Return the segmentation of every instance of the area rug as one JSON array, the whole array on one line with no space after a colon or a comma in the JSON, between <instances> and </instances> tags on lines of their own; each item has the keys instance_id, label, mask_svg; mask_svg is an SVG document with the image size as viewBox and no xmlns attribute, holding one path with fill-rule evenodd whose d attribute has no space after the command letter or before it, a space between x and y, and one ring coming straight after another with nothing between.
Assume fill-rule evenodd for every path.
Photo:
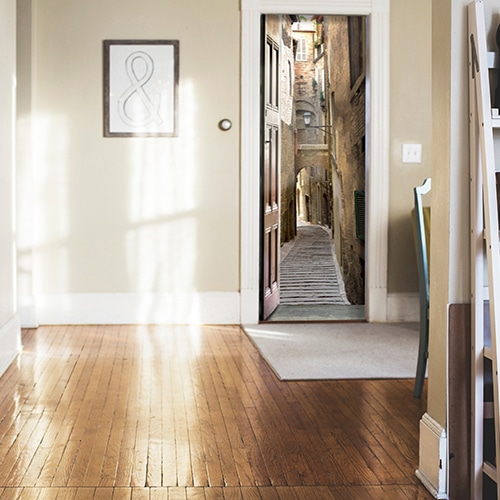
<instances>
[{"instance_id":1,"label":"area rug","mask_svg":"<svg viewBox=\"0 0 500 500\"><path fill-rule=\"evenodd\" d=\"M375 323L290 323L284 324L264 323L258 325L244 326L245 331L277 376L283 380L357 379L415 378L419 337L419 323Z\"/></svg>"}]
</instances>

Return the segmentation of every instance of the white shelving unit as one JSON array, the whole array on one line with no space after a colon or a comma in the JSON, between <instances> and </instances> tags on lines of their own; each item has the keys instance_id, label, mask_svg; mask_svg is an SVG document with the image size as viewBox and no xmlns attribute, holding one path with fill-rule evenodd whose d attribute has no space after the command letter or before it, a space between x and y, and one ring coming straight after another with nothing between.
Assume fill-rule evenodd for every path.
<instances>
[{"instance_id":1,"label":"white shelving unit","mask_svg":"<svg viewBox=\"0 0 500 500\"><path fill-rule=\"evenodd\" d=\"M472 485L471 498L476 500L500 498L499 470L496 466L496 457L500 456L499 427L499 390L497 361L499 357L497 334L500 330L500 249L498 223L497 172L495 165L495 142L494 129L500 129L500 117L492 118L492 112L489 71L495 58L487 52L484 7L482 0L477 0L469 5L469 82L471 206L471 277L472 299L471 422L471 456Z\"/></svg>"}]
</instances>

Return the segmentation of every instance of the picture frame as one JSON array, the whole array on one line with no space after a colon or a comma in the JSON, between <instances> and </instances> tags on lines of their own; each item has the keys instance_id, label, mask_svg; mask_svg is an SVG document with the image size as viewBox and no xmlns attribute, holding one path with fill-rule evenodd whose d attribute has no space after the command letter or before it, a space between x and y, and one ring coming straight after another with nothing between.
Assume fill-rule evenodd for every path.
<instances>
[{"instance_id":1,"label":"picture frame","mask_svg":"<svg viewBox=\"0 0 500 500\"><path fill-rule=\"evenodd\" d=\"M103 40L103 74L104 137L174 137L178 135L178 112L179 40Z\"/></svg>"}]
</instances>

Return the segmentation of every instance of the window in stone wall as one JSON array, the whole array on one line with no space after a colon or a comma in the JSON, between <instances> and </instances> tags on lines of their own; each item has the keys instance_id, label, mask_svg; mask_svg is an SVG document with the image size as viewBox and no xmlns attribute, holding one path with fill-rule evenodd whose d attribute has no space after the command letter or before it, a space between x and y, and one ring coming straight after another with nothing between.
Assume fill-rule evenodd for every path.
<instances>
[{"instance_id":1,"label":"window in stone wall","mask_svg":"<svg viewBox=\"0 0 500 500\"><path fill-rule=\"evenodd\" d=\"M304 62L308 60L307 55L307 39L305 38L299 38L298 41L296 56L296 61Z\"/></svg>"}]
</instances>

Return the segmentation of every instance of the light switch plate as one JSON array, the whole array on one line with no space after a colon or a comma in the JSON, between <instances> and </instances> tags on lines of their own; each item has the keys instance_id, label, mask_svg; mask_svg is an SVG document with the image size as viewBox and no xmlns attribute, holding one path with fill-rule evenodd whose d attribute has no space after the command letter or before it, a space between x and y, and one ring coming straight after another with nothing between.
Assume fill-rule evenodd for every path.
<instances>
[{"instance_id":1,"label":"light switch plate","mask_svg":"<svg viewBox=\"0 0 500 500\"><path fill-rule=\"evenodd\" d=\"M402 159L402 163L421 163L422 159L422 144L403 144Z\"/></svg>"}]
</instances>

